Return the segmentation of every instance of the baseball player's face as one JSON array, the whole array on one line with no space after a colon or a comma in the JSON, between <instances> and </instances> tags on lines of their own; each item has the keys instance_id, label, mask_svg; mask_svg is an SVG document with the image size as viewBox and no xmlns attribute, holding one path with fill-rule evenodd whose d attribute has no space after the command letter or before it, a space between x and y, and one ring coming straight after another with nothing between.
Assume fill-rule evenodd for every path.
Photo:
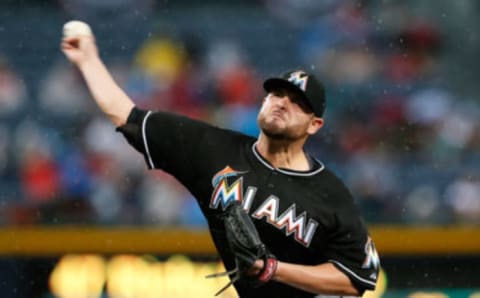
<instances>
[{"instance_id":1,"label":"baseball player's face","mask_svg":"<svg viewBox=\"0 0 480 298\"><path fill-rule=\"evenodd\" d=\"M314 129L315 124L317 119L303 100L298 98L296 94L286 90L279 90L268 93L264 101L258 116L258 123L263 133L269 137L276 139L293 140L304 138L311 134L314 134L320 127Z\"/></svg>"}]
</instances>

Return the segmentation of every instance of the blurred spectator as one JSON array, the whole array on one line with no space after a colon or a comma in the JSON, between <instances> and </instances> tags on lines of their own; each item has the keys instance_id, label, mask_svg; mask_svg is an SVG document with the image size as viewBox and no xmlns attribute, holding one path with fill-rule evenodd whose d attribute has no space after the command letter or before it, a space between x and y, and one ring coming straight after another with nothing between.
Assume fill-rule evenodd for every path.
<instances>
[{"instance_id":1,"label":"blurred spectator","mask_svg":"<svg viewBox=\"0 0 480 298\"><path fill-rule=\"evenodd\" d=\"M140 199L142 203L142 214L143 222L150 224L162 224L171 225L179 223L182 205L187 193L180 184L174 180L167 174L162 173L157 175L148 175L143 181L140 191Z\"/></svg>"},{"instance_id":2,"label":"blurred spectator","mask_svg":"<svg viewBox=\"0 0 480 298\"><path fill-rule=\"evenodd\" d=\"M183 49L185 54L183 66L175 81L172 85L170 92L173 99L170 108L180 113L194 118L203 119L210 117L210 109L213 101L211 91L209 89L210 77L205 74L205 46L203 40L200 38L198 33L193 33L187 32L182 34L181 40Z\"/></svg>"},{"instance_id":3,"label":"blurred spectator","mask_svg":"<svg viewBox=\"0 0 480 298\"><path fill-rule=\"evenodd\" d=\"M27 94L26 93L26 87L23 82L21 78L15 73L7 63L6 59L0 54L0 117L10 117L13 115L18 114L21 109L25 103Z\"/></svg>"},{"instance_id":4,"label":"blurred spectator","mask_svg":"<svg viewBox=\"0 0 480 298\"><path fill-rule=\"evenodd\" d=\"M48 72L45 78L41 80L39 90L39 97L40 105L46 114L58 120L73 121L86 114L96 110L96 107L91 103L90 96L87 92L85 85L78 71L66 62L62 61L57 61Z\"/></svg>"},{"instance_id":5,"label":"blurred spectator","mask_svg":"<svg viewBox=\"0 0 480 298\"><path fill-rule=\"evenodd\" d=\"M141 160L141 155L140 157L131 150L126 150L128 149L124 139L120 134L112 134L112 132L115 128L112 124L103 117L92 117L86 126L83 131L81 149L90 156L94 156L105 157L105 160L118 160L120 167L126 171L138 171L140 167L139 163ZM96 167L101 168L101 159ZM143 164L141 168L143 170Z\"/></svg>"},{"instance_id":6,"label":"blurred spectator","mask_svg":"<svg viewBox=\"0 0 480 298\"><path fill-rule=\"evenodd\" d=\"M352 156L347 168L348 175L346 180L356 198L361 200L360 202L364 216L369 222L384 222L388 217L385 213L389 206L395 203L395 194L400 190L398 171L394 165L389 162L389 155L385 152L379 150L375 151L369 152L359 152Z\"/></svg>"},{"instance_id":7,"label":"blurred spectator","mask_svg":"<svg viewBox=\"0 0 480 298\"><path fill-rule=\"evenodd\" d=\"M242 48L237 43L230 41L223 40L213 44L209 50L207 60L209 72L213 77L215 86L218 94L220 106L229 106L233 105L248 106L257 103L261 92L260 87L254 71L248 63Z\"/></svg>"},{"instance_id":8,"label":"blurred spectator","mask_svg":"<svg viewBox=\"0 0 480 298\"><path fill-rule=\"evenodd\" d=\"M59 192L61 188L59 167L54 158L52 149L49 142L45 137L46 131L36 123L27 121L22 123L17 129L15 137L15 146L19 155L18 156L19 177L26 200L33 202L45 202L53 200L58 197Z\"/></svg>"},{"instance_id":9,"label":"blurred spectator","mask_svg":"<svg viewBox=\"0 0 480 298\"><path fill-rule=\"evenodd\" d=\"M61 191L64 196L70 199L79 199L84 200L89 197L92 190L92 178L89 171L87 160L81 151L77 148L68 147L68 152L58 159L62 189Z\"/></svg>"},{"instance_id":10,"label":"blurred spectator","mask_svg":"<svg viewBox=\"0 0 480 298\"><path fill-rule=\"evenodd\" d=\"M182 44L167 35L158 33L147 39L137 52L135 59L135 65L147 75L156 79L155 84L160 84L169 85L180 72L185 62L185 51Z\"/></svg>"},{"instance_id":11,"label":"blurred spectator","mask_svg":"<svg viewBox=\"0 0 480 298\"><path fill-rule=\"evenodd\" d=\"M467 223L480 224L480 200L478 196L480 192L480 178L479 173L475 172L470 173L466 173L462 176L457 177L446 189L445 194L446 203L451 206L457 223Z\"/></svg>"},{"instance_id":12,"label":"blurred spectator","mask_svg":"<svg viewBox=\"0 0 480 298\"><path fill-rule=\"evenodd\" d=\"M221 40L212 44L207 54L207 66L213 80L212 84L216 95L217 106L214 120L221 126L239 131L254 136L258 135L258 130L256 122L256 114L262 100L263 91L261 89L256 73L247 60L246 56L239 44L232 41L225 40Z\"/></svg>"},{"instance_id":13,"label":"blurred spectator","mask_svg":"<svg viewBox=\"0 0 480 298\"><path fill-rule=\"evenodd\" d=\"M451 109L439 128L437 143L437 147L439 147L436 153L437 157L442 160L448 160L455 163L461 162L460 160L468 150L469 145L473 142L474 134L480 114L480 107L467 104L461 105L456 104Z\"/></svg>"},{"instance_id":14,"label":"blurred spectator","mask_svg":"<svg viewBox=\"0 0 480 298\"><path fill-rule=\"evenodd\" d=\"M405 108L405 114L407 122L414 127L410 136L410 148L416 152L420 153L423 158L430 160L437 157L437 153L442 149L439 147L440 143L436 142L438 133L445 120L449 118L452 107L453 100L450 93L445 90L434 88L426 88L414 92L407 100Z\"/></svg>"},{"instance_id":15,"label":"blurred spectator","mask_svg":"<svg viewBox=\"0 0 480 298\"><path fill-rule=\"evenodd\" d=\"M349 1L337 2L337 6L333 13L319 16L315 21L307 25L301 35L299 50L301 61L306 65L313 65L322 73L325 78L330 78L334 82L346 80L346 83L363 81L375 72L378 67L377 62L367 43L371 29L365 9L365 3ZM347 70L350 66L351 73Z\"/></svg>"},{"instance_id":16,"label":"blurred spectator","mask_svg":"<svg viewBox=\"0 0 480 298\"><path fill-rule=\"evenodd\" d=\"M406 196L405 200L403 217L408 224L419 224L438 223L442 216L440 208L440 194L438 188L432 185L420 185L411 190Z\"/></svg>"},{"instance_id":17,"label":"blurred spectator","mask_svg":"<svg viewBox=\"0 0 480 298\"><path fill-rule=\"evenodd\" d=\"M95 221L100 224L112 224L118 222L121 217L122 205L122 199L121 194L116 187L116 184L109 180L107 176L97 177L95 180L95 184L90 195L91 204L95 212Z\"/></svg>"},{"instance_id":18,"label":"blurred spectator","mask_svg":"<svg viewBox=\"0 0 480 298\"><path fill-rule=\"evenodd\" d=\"M88 180L91 180L92 191L89 198L100 222L106 223L125 222L132 222L137 218L137 213L135 203L129 204L135 176L138 171L142 171L144 167L140 157L132 151L128 150L121 135L112 134L113 126L102 117L94 117L85 128L83 138L84 154L83 158L87 163L85 166L89 176Z\"/></svg>"},{"instance_id":19,"label":"blurred spectator","mask_svg":"<svg viewBox=\"0 0 480 298\"><path fill-rule=\"evenodd\" d=\"M322 76L335 84L350 85L358 86L364 84L368 84L377 74L380 68L377 58L361 44L351 44L342 46L336 50L326 51L323 57L318 57L317 65L322 65L321 70Z\"/></svg>"},{"instance_id":20,"label":"blurred spectator","mask_svg":"<svg viewBox=\"0 0 480 298\"><path fill-rule=\"evenodd\" d=\"M140 106L153 109L174 110L180 113L196 118L200 118L205 117L205 100L201 93L201 85L202 77L198 70L199 64L198 57L195 57L197 51L201 46L198 40L194 38L188 43L161 33L157 33L145 41L135 55L135 70L131 79L127 84L127 92L132 95L134 101Z\"/></svg>"},{"instance_id":21,"label":"blurred spectator","mask_svg":"<svg viewBox=\"0 0 480 298\"><path fill-rule=\"evenodd\" d=\"M437 64L435 60L440 52L442 45L442 37L438 29L433 24L422 21L417 21L410 24L395 36L393 38L397 44L398 50L390 55L387 59L385 66L385 74L394 82L412 82L416 80L424 80L434 73Z\"/></svg>"}]
</instances>

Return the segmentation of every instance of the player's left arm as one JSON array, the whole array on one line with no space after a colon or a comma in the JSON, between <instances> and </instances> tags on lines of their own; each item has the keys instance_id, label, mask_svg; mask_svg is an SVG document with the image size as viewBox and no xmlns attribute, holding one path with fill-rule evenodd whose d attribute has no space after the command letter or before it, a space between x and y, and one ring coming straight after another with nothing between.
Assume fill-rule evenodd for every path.
<instances>
[{"instance_id":1,"label":"player's left arm","mask_svg":"<svg viewBox=\"0 0 480 298\"><path fill-rule=\"evenodd\" d=\"M277 281L285 283L309 292L331 295L345 295L356 296L361 294L354 286L348 277L331 263L327 263L313 266L309 266L279 262L276 274L273 279Z\"/></svg>"},{"instance_id":2,"label":"player's left arm","mask_svg":"<svg viewBox=\"0 0 480 298\"><path fill-rule=\"evenodd\" d=\"M326 263L311 266L279 262L273 280L285 283L309 292L336 295L345 295L362 296L365 290L371 290L375 289L380 266L380 260L373 241L370 237L350 194L343 184L339 184L331 195L336 198L332 206L335 211L335 221L328 241L326 250L323 254L326 259Z\"/></svg>"},{"instance_id":3,"label":"player's left arm","mask_svg":"<svg viewBox=\"0 0 480 298\"><path fill-rule=\"evenodd\" d=\"M343 272L338 269L331 263L327 263L311 266L288 263L279 261L277 265L277 269L272 279L278 282L284 283L311 293L330 295L341 295L356 296L361 295L361 292L354 286L349 278ZM260 269L262 265L262 262L260 261L255 265Z\"/></svg>"},{"instance_id":4,"label":"player's left arm","mask_svg":"<svg viewBox=\"0 0 480 298\"><path fill-rule=\"evenodd\" d=\"M334 212L334 220L331 227L327 245L323 255L328 263L329 267L333 267L345 277L349 279L349 284L353 286L361 296L365 290L373 290L375 289L380 268L380 259L372 239L369 235L367 228L349 191L342 183L338 183L331 191L330 196L337 199L331 201L331 207Z\"/></svg>"},{"instance_id":5,"label":"player's left arm","mask_svg":"<svg viewBox=\"0 0 480 298\"><path fill-rule=\"evenodd\" d=\"M365 290L371 290L375 289L380 264L379 259L371 238L366 235L364 244L360 245L355 248L356 245L349 245L342 247L336 246L338 240L342 243L341 237L331 245L335 249L331 253L327 254L328 262L316 265L309 265L295 264L278 261L275 273L272 277L273 280L316 294L337 295L362 296ZM253 276L264 267L262 260L257 260L252 271ZM351 238L351 234L345 238Z\"/></svg>"}]
</instances>

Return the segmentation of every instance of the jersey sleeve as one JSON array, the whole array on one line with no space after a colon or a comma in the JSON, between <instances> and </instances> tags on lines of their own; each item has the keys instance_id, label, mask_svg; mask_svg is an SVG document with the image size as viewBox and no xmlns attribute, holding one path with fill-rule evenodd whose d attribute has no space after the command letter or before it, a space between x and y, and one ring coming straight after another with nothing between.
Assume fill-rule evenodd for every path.
<instances>
[{"instance_id":1,"label":"jersey sleeve","mask_svg":"<svg viewBox=\"0 0 480 298\"><path fill-rule=\"evenodd\" d=\"M346 196L346 200L339 200L341 205L337 209L335 216L335 227L330 238L326 253L327 260L332 263L350 279L355 287L362 293L366 290L372 290L375 288L380 267L380 260L373 241L370 237L366 227L358 212L348 191L344 190L341 195Z\"/></svg>"},{"instance_id":2,"label":"jersey sleeve","mask_svg":"<svg viewBox=\"0 0 480 298\"><path fill-rule=\"evenodd\" d=\"M116 129L123 134L127 140L135 149L143 154L147 165L149 169L161 169L171 174L184 183L193 180L196 173L195 161L197 157L196 154L202 143L202 139L209 130L214 130L215 128L205 123L181 116L165 112L155 112L142 110L137 108L133 108L129 116L126 124Z\"/></svg>"}]
</instances>

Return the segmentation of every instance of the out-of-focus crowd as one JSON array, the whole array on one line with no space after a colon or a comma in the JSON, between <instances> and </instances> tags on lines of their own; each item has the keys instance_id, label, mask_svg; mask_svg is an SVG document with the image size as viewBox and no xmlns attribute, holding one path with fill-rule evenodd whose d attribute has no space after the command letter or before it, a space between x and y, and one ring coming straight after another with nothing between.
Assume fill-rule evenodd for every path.
<instances>
[{"instance_id":1,"label":"out-of-focus crowd","mask_svg":"<svg viewBox=\"0 0 480 298\"><path fill-rule=\"evenodd\" d=\"M326 2L311 19L293 18L295 11L312 11L307 7L294 7L296 2L284 0L285 7L291 9L286 17L267 1L264 10L299 34L293 38L286 36L286 43L295 43L295 57L284 57L287 66L291 66L289 59L323 80L327 90L326 126L308 145L309 151L345 179L369 223L437 224L480 223L480 101L469 97L455 89L448 74L441 70L446 53L454 50L439 23L413 15L403 4L391 4L373 8L365 2ZM34 115L23 116L32 99L24 80L4 55L0 59L0 224L151 224L205 226L204 221L193 197L168 175L158 171L147 171L142 156L134 151L95 106L79 73L60 54L57 61L48 66L48 72L38 80L36 99L39 108ZM151 34L136 50L132 57L108 61L108 66L117 81L140 108L171 111L256 136L256 115L263 96L262 81L272 71L259 68L261 62L251 59L242 39L231 38L208 43L198 35L175 36L164 30ZM267 49L262 55L279 55L274 51ZM274 71L287 70L280 64Z\"/></svg>"}]
</instances>

